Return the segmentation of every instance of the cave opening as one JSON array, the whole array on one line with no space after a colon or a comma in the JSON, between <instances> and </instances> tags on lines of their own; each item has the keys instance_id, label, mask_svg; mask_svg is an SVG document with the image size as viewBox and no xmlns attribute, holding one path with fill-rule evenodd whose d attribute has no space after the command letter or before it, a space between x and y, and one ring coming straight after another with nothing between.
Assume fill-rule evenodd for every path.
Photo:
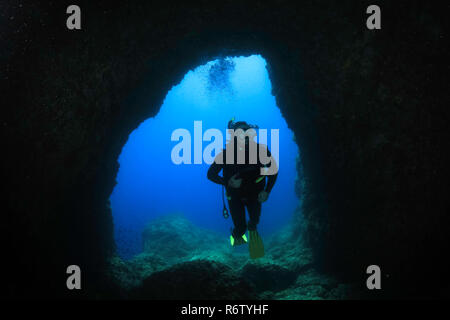
<instances>
[{"instance_id":1,"label":"cave opening","mask_svg":"<svg viewBox=\"0 0 450 320\"><path fill-rule=\"evenodd\" d=\"M222 213L222 188L207 179L208 161L202 159L201 163L195 163L196 131L200 122L200 149L204 150L210 142L204 139L205 132L210 129L217 129L223 133L225 143L227 122L233 117L238 121L242 120L268 130L267 143L270 149L272 129L278 129L278 150L279 172L276 184L263 206L258 229L263 238L270 238L288 226L294 213L299 214L300 200L295 192L299 151L292 132L288 127L272 94L266 59L259 55L223 57L208 62L186 73L182 81L169 91L157 115L142 122L129 136L118 159L120 166L116 178L117 184L109 198L114 222L114 236L117 254L124 260L130 260L140 255L158 252L162 254L182 257L192 259L196 256L219 254L212 243L205 243L202 239L212 239L212 234L219 236L213 240L224 239L220 242L226 245L233 219L224 220ZM191 133L191 164L176 164L171 157L174 147L178 142L171 138L175 130L182 128ZM243 254L244 248L235 248L235 252ZM200 242L202 248L195 248Z\"/></svg>"}]
</instances>

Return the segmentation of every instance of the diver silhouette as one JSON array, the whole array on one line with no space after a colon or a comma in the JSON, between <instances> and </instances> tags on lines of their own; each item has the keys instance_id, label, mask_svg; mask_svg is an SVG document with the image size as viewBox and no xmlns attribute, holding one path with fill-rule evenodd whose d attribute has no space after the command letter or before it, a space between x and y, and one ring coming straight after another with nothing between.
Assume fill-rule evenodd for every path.
<instances>
[{"instance_id":1,"label":"diver silhouette","mask_svg":"<svg viewBox=\"0 0 450 320\"><path fill-rule=\"evenodd\" d=\"M264 256L264 248L262 240L257 231L257 227L260 218L262 203L266 201L277 179L278 169L276 163L267 146L254 142L257 126L250 125L243 121L235 122L231 119L228 124L228 129L233 130L230 141L226 145L224 150L216 156L214 161L209 168L207 175L208 179L223 186L226 191L227 200L234 226L230 236L230 241L232 246L248 243L245 233L249 229L249 249L250 257L254 259ZM246 220L245 208L247 208L249 219L248 224ZM224 217L227 218L227 211L224 203ZM266 161L262 161L261 155L267 157ZM223 177L218 174L223 170Z\"/></svg>"}]
</instances>

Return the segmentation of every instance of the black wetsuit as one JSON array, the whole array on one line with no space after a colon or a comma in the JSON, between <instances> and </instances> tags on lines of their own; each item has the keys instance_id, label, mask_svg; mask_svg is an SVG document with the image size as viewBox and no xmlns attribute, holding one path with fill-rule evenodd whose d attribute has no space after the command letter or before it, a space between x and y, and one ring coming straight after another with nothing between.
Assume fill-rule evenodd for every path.
<instances>
[{"instance_id":1,"label":"black wetsuit","mask_svg":"<svg viewBox=\"0 0 450 320\"><path fill-rule=\"evenodd\" d=\"M264 190L269 193L272 189L277 178L277 174L265 176L261 179L260 169L263 167L270 167L271 164L264 165L260 162L259 155L259 144L257 144L257 159L256 164L250 164L248 153L250 148L246 147L245 164L237 164L237 152L235 143L234 162L231 164L225 163L227 149L223 150L223 155L219 154L214 162L210 167L207 175L210 180L214 182L225 186L230 211L234 225L233 236L238 237L242 236L247 230L255 230L260 218L261 210L261 204L258 200L258 194ZM231 177L238 173L239 175L235 178L241 178L242 182L239 188L232 188L228 186L228 182ZM245 207L247 207L248 213L250 218L247 226L245 214ZM223 156L223 163L216 160ZM220 170L223 170L223 177L219 176ZM267 148L267 156L270 157L270 152Z\"/></svg>"}]
</instances>

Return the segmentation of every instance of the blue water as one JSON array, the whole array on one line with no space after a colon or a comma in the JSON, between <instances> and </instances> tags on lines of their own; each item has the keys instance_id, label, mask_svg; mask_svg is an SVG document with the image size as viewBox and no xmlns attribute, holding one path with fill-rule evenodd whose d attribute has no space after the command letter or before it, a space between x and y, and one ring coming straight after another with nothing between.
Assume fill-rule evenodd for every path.
<instances>
[{"instance_id":1,"label":"blue water","mask_svg":"<svg viewBox=\"0 0 450 320\"><path fill-rule=\"evenodd\" d=\"M139 127L130 134L119 158L120 168L117 175L117 184L110 197L118 254L124 258L130 258L141 251L141 234L146 224L156 217L175 212L181 212L195 224L228 235L232 224L231 218L225 220L222 216L222 188L206 179L209 164L174 164L171 159L171 151L178 141L171 141L171 133L178 128L185 128L191 132L192 146L192 163L193 159L194 121L202 121L203 134L208 128L216 128L222 131L225 136L227 122L234 116L237 121L243 120L265 129L279 129L279 176L268 200L264 203L258 230L264 236L276 231L290 221L291 216L299 201L294 192L294 185L296 174L295 161L299 151L293 139L293 133L288 127L271 93L271 84L269 79L265 61L259 54L248 57L227 58L235 65L225 71L216 73L210 76L210 68L218 65L218 60L212 61L187 73L182 81L168 92L164 102L157 115L141 123ZM210 143L203 142L203 149ZM270 133L267 140L270 149Z\"/></svg>"}]
</instances>

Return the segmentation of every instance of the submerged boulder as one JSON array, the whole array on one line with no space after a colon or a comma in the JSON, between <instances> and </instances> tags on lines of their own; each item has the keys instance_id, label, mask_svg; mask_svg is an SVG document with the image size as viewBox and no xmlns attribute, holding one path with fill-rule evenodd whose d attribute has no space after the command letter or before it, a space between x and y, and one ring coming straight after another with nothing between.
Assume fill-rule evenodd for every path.
<instances>
[{"instance_id":1,"label":"submerged boulder","mask_svg":"<svg viewBox=\"0 0 450 320\"><path fill-rule=\"evenodd\" d=\"M282 300L320 300L324 299L329 300L352 299L357 299L364 296L357 284L353 283L344 283L329 275L318 272L312 268L299 274L294 282L287 288L267 294L263 298Z\"/></svg>"},{"instance_id":2,"label":"submerged boulder","mask_svg":"<svg viewBox=\"0 0 450 320\"><path fill-rule=\"evenodd\" d=\"M291 232L289 228L285 228L266 239L266 256L260 259L251 260L248 255L248 249L246 245L235 248L231 247L225 237L194 225L181 214L170 214L154 220L143 232L144 252L130 260L124 261L117 257L111 262L111 278L117 283L119 295L126 298L149 299L322 299L340 299L348 296L349 286L336 282L333 278L314 272L311 251L300 241L290 241Z\"/></svg>"},{"instance_id":3,"label":"submerged boulder","mask_svg":"<svg viewBox=\"0 0 450 320\"><path fill-rule=\"evenodd\" d=\"M259 292L270 290L271 291L276 291L281 290L286 288L294 282L297 276L295 272L277 264L272 263L268 262L260 262L257 261L253 262L248 262L242 269L240 273L242 277L246 279L252 283L255 287L255 289Z\"/></svg>"},{"instance_id":4,"label":"submerged boulder","mask_svg":"<svg viewBox=\"0 0 450 320\"><path fill-rule=\"evenodd\" d=\"M206 260L195 260L178 264L162 271L156 272L145 279L140 287L135 290L135 296L142 299L248 299L255 298L255 294L251 285L244 279L235 275L230 267L218 262Z\"/></svg>"},{"instance_id":5,"label":"submerged boulder","mask_svg":"<svg viewBox=\"0 0 450 320\"><path fill-rule=\"evenodd\" d=\"M143 240L143 252L156 254L168 260L172 261L182 259L187 257L198 251L213 250L217 243L223 242L219 236L209 230L203 229L193 224L181 214L170 214L156 219L149 224L143 232L142 236Z\"/></svg>"}]
</instances>

